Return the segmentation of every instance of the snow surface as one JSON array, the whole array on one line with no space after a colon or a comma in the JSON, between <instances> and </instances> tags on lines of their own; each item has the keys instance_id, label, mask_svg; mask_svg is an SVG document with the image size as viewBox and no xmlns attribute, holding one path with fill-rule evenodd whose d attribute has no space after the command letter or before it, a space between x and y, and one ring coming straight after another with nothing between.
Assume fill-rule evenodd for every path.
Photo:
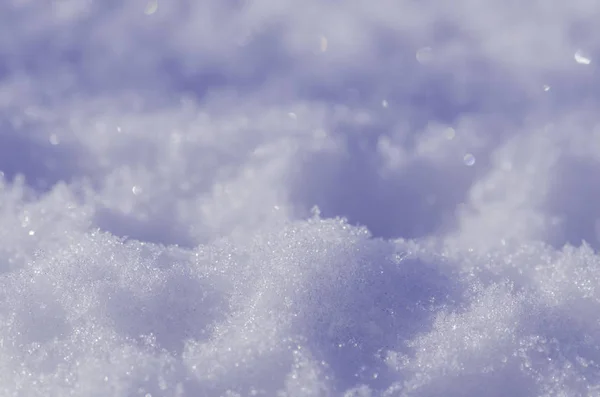
<instances>
[{"instance_id":1,"label":"snow surface","mask_svg":"<svg viewBox=\"0 0 600 397\"><path fill-rule=\"evenodd\" d=\"M342 396L463 397L600 396L600 79L600 8L596 1L276 0L96 0L3 0L0 11L0 397L124 396L158 397L237 396Z\"/></svg>"}]
</instances>

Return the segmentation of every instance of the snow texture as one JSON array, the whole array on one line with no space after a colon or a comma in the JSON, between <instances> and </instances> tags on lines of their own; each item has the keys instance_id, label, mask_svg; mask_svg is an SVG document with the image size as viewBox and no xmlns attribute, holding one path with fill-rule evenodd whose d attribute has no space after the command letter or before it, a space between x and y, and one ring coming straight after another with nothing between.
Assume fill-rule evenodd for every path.
<instances>
[{"instance_id":1,"label":"snow texture","mask_svg":"<svg viewBox=\"0 0 600 397\"><path fill-rule=\"evenodd\" d=\"M244 396L309 397L501 397L600 396L600 47L600 7L595 1L353 0L130 0L3 0L0 9L0 397L240 397Z\"/></svg>"}]
</instances>

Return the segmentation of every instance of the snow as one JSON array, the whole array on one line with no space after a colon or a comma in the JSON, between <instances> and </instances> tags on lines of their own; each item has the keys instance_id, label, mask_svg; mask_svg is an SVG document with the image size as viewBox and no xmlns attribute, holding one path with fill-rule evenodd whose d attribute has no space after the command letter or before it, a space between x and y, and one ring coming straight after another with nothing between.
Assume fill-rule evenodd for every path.
<instances>
[{"instance_id":1,"label":"snow","mask_svg":"<svg viewBox=\"0 0 600 397\"><path fill-rule=\"evenodd\" d=\"M597 95L600 9L589 2L437 1L280 0L132 1L55 0L50 2L7 0L0 5L0 396L28 397L367 396L425 397L448 396L600 396L600 183L600 126Z\"/></svg>"}]
</instances>

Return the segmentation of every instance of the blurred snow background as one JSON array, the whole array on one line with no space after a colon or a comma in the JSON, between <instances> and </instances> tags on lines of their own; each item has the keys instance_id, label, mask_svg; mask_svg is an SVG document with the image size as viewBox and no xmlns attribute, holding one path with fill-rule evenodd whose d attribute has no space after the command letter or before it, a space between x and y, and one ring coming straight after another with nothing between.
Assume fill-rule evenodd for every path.
<instances>
[{"instance_id":1,"label":"blurred snow background","mask_svg":"<svg viewBox=\"0 0 600 397\"><path fill-rule=\"evenodd\" d=\"M149 397L244 396L424 396L600 396L600 94L600 4L586 0L559 1L311 0L176 0L172 1L4 0L0 12L0 396L136 396Z\"/></svg>"}]
</instances>

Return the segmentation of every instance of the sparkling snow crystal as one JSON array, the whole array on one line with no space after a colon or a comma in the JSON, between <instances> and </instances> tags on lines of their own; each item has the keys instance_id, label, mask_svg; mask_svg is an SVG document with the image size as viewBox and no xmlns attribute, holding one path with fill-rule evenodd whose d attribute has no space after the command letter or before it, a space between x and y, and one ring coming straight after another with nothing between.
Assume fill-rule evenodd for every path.
<instances>
[{"instance_id":1,"label":"sparkling snow crystal","mask_svg":"<svg viewBox=\"0 0 600 397\"><path fill-rule=\"evenodd\" d=\"M593 2L419 1L161 1L7 1L0 6L0 397L309 397L531 397L600 396L600 97L598 93L599 9Z\"/></svg>"}]
</instances>

